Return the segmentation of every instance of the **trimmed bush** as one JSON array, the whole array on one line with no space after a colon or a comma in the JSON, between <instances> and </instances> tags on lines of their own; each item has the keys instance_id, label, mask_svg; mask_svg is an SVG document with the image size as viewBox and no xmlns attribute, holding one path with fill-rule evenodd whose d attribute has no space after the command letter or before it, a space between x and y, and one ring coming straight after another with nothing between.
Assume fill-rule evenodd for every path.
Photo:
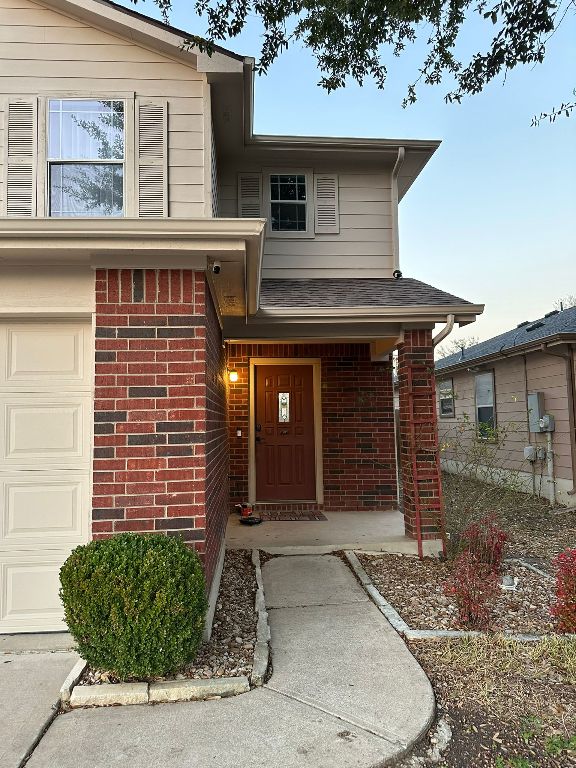
<instances>
[{"instance_id":1,"label":"trimmed bush","mask_svg":"<svg viewBox=\"0 0 576 768\"><path fill-rule=\"evenodd\" d=\"M60 595L64 606L66 623L78 646L79 653L92 667L109 671L121 679L162 676L175 671L193 659L201 642L207 605L204 574L198 556L177 537L125 533L77 547L62 566L60 573L61 586Z\"/></svg>"}]
</instances>

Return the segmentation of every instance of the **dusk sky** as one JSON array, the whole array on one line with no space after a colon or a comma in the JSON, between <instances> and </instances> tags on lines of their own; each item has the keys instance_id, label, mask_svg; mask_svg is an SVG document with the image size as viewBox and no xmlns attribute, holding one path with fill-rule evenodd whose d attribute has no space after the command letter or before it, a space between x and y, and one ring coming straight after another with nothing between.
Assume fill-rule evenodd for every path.
<instances>
[{"instance_id":1,"label":"dusk sky","mask_svg":"<svg viewBox=\"0 0 576 768\"><path fill-rule=\"evenodd\" d=\"M280 58L267 75L256 79L255 133L401 138L441 139L443 143L400 205L400 256L403 275L420 279L467 299L486 305L485 314L474 324L454 333L451 338L474 335L484 339L551 311L556 300L576 291L576 116L531 128L531 116L576 98L571 92L576 86L576 14L571 13L550 40L545 64L515 70L492 84L482 94L465 99L461 105L446 105L443 97L450 86L421 87L417 104L402 110L401 101L423 58L423 48L415 44L400 60L387 55L389 78L387 90L381 92L370 82L361 87L352 81L345 89L329 95L317 85L320 76L313 56L303 47L294 47ZM243 55L259 56L261 30L255 19L241 36L223 45ZM461 40L462 56L481 49L492 27L473 18ZM206 25L190 13L191 1L175 0L171 24L203 35ZM137 11L159 17L156 7L149 2L136 4Z\"/></svg>"}]
</instances>

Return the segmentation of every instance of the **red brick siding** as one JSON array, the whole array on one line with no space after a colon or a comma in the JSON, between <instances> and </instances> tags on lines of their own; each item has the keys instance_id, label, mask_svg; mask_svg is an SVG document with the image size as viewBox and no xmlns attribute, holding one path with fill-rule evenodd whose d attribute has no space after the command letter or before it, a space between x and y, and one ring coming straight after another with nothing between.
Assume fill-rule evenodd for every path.
<instances>
[{"instance_id":1,"label":"red brick siding","mask_svg":"<svg viewBox=\"0 0 576 768\"><path fill-rule=\"evenodd\" d=\"M203 553L205 540L206 414L206 346L205 275L187 270L133 270L99 269L96 273L96 356L94 428L93 536L100 537L123 531L152 531L181 536Z\"/></svg>"},{"instance_id":2,"label":"red brick siding","mask_svg":"<svg viewBox=\"0 0 576 768\"><path fill-rule=\"evenodd\" d=\"M426 505L421 514L422 535L424 539L436 538L441 531L442 521L440 509L441 501L441 480L437 467L438 437L434 369L434 355L431 330L405 331L404 343L400 346L398 356L399 401L399 433L401 473L403 492L403 506L406 534L416 537L416 505L412 458L415 452L418 472L432 477L419 480L418 486L421 502ZM424 423L414 423L415 441L411 439L410 430L411 413L408 366L419 366L413 373L413 418Z\"/></svg>"},{"instance_id":3,"label":"red brick siding","mask_svg":"<svg viewBox=\"0 0 576 768\"><path fill-rule=\"evenodd\" d=\"M229 346L228 365L239 372L238 382L230 385L229 410L230 436L230 478L232 503L248 499L249 363L251 357L278 357L321 358L324 495L324 508L330 510L384 509L393 507L397 504L393 401L391 363L371 363L369 344L238 344ZM236 429L242 429L242 437L236 437Z\"/></svg>"},{"instance_id":4,"label":"red brick siding","mask_svg":"<svg viewBox=\"0 0 576 768\"><path fill-rule=\"evenodd\" d=\"M206 307L206 340L207 344L206 365L206 537L205 569L210 582L212 577L225 533L229 508L229 472L226 375L226 365L221 332L218 320L211 296L207 292Z\"/></svg>"}]
</instances>

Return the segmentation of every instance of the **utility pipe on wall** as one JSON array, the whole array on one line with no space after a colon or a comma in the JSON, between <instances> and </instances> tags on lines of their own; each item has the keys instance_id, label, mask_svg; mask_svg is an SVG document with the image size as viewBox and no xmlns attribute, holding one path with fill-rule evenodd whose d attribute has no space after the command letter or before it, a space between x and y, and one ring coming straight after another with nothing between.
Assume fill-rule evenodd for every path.
<instances>
[{"instance_id":1,"label":"utility pipe on wall","mask_svg":"<svg viewBox=\"0 0 576 768\"><path fill-rule=\"evenodd\" d=\"M548 481L549 499L552 506L555 506L556 502L556 487L554 471L554 454L552 444L552 432L548 431L546 434L546 452Z\"/></svg>"}]
</instances>

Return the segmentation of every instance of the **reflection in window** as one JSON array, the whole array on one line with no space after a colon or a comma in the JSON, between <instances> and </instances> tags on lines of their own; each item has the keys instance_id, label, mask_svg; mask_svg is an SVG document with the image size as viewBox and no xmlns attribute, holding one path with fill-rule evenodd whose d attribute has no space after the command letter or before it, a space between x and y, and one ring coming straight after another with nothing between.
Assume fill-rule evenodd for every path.
<instances>
[{"instance_id":1,"label":"reflection in window","mask_svg":"<svg viewBox=\"0 0 576 768\"><path fill-rule=\"evenodd\" d=\"M270 176L271 224L272 231L293 231L306 232L306 205L307 195L305 174L274 174Z\"/></svg>"},{"instance_id":2,"label":"reflection in window","mask_svg":"<svg viewBox=\"0 0 576 768\"><path fill-rule=\"evenodd\" d=\"M61 99L49 101L48 150L49 194L49 216L111 216L123 216L125 139L125 125L124 102L115 100L86 100Z\"/></svg>"},{"instance_id":3,"label":"reflection in window","mask_svg":"<svg viewBox=\"0 0 576 768\"><path fill-rule=\"evenodd\" d=\"M283 423L289 422L290 418L289 407L289 393L283 392L278 392L278 422Z\"/></svg>"},{"instance_id":4,"label":"reflection in window","mask_svg":"<svg viewBox=\"0 0 576 768\"><path fill-rule=\"evenodd\" d=\"M475 399L476 421L479 438L490 438L494 436L494 431L496 426L494 400L494 382L493 371L476 375L475 380Z\"/></svg>"},{"instance_id":5,"label":"reflection in window","mask_svg":"<svg viewBox=\"0 0 576 768\"><path fill-rule=\"evenodd\" d=\"M453 379L447 379L439 383L438 387L439 393L439 414L441 418L453 418L455 415L455 409L453 383Z\"/></svg>"}]
</instances>

